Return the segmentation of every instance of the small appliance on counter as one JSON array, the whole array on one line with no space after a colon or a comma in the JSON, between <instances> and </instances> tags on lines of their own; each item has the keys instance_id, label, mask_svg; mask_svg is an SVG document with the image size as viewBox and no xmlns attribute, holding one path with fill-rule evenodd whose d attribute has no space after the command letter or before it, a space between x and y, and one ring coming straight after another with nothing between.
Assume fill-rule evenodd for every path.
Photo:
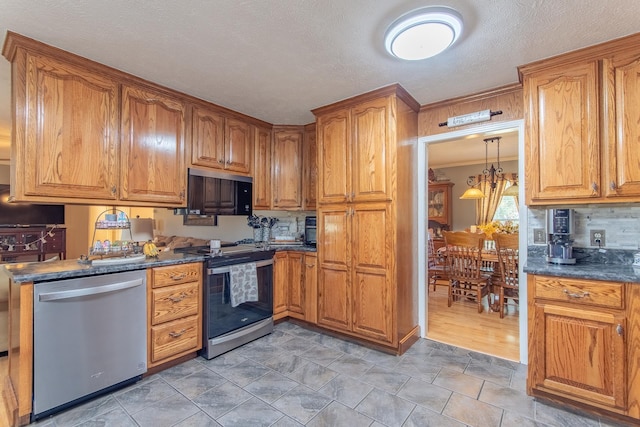
<instances>
[{"instance_id":1,"label":"small appliance on counter","mask_svg":"<svg viewBox=\"0 0 640 427\"><path fill-rule=\"evenodd\" d=\"M573 243L572 236L575 230L574 210L570 209L547 209L546 216L547 233L548 237L547 242L547 254L546 258L547 262L557 264L575 264L576 260L573 256Z\"/></svg>"},{"instance_id":2,"label":"small appliance on counter","mask_svg":"<svg viewBox=\"0 0 640 427\"><path fill-rule=\"evenodd\" d=\"M304 240L304 244L309 246L313 246L315 247L317 243L316 238L317 225L317 220L316 216L305 216Z\"/></svg>"}]
</instances>

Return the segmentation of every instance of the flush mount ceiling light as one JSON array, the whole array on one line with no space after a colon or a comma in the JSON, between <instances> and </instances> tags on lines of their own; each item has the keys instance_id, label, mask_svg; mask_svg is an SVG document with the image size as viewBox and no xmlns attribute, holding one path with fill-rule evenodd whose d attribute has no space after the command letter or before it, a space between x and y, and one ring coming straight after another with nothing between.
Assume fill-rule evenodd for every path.
<instances>
[{"instance_id":1,"label":"flush mount ceiling light","mask_svg":"<svg viewBox=\"0 0 640 427\"><path fill-rule=\"evenodd\" d=\"M385 35L385 48L392 55L403 60L421 60L437 55L453 44L459 38L463 27L461 15L455 10L444 7L428 7L415 10L402 16L391 24Z\"/></svg>"}]
</instances>

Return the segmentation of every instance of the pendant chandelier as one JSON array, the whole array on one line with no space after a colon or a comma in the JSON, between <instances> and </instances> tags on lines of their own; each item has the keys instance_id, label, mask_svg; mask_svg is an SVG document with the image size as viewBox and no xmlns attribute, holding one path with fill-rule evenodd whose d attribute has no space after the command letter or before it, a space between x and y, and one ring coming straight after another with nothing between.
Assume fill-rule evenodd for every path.
<instances>
[{"instance_id":1,"label":"pendant chandelier","mask_svg":"<svg viewBox=\"0 0 640 427\"><path fill-rule=\"evenodd\" d=\"M504 175L503 170L500 164L500 141L501 137L484 138L485 146L485 166L480 179L474 176L470 176L467 181L467 184L470 188L466 190L460 198L461 199L481 199L488 196L479 187L484 181L485 185L484 188L491 188L492 190L496 188L498 180L503 179ZM489 167L488 156L488 151L489 143L496 142L497 152L497 169L493 163Z\"/></svg>"}]
</instances>

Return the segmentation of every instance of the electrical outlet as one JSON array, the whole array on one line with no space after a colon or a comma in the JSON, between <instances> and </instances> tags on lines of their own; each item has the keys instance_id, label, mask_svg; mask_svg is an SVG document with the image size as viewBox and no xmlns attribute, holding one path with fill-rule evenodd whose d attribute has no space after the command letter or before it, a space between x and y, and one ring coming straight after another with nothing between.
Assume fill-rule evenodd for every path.
<instances>
[{"instance_id":1,"label":"electrical outlet","mask_svg":"<svg viewBox=\"0 0 640 427\"><path fill-rule=\"evenodd\" d=\"M590 245L593 246L600 247L604 247L605 245L605 230L590 230Z\"/></svg>"},{"instance_id":2,"label":"electrical outlet","mask_svg":"<svg viewBox=\"0 0 640 427\"><path fill-rule=\"evenodd\" d=\"M533 244L544 244L546 243L545 230L542 228L534 228L533 231Z\"/></svg>"}]
</instances>

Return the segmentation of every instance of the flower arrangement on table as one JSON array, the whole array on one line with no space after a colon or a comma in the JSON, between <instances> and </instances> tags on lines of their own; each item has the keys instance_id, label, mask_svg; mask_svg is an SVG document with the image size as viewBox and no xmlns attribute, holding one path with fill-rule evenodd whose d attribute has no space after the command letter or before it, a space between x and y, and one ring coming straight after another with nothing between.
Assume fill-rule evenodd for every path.
<instances>
[{"instance_id":1,"label":"flower arrangement on table","mask_svg":"<svg viewBox=\"0 0 640 427\"><path fill-rule=\"evenodd\" d=\"M512 221L494 221L478 226L478 229L482 231L485 235L487 239L492 239L493 233L517 234L519 231L519 227L517 223L514 224Z\"/></svg>"}]
</instances>

